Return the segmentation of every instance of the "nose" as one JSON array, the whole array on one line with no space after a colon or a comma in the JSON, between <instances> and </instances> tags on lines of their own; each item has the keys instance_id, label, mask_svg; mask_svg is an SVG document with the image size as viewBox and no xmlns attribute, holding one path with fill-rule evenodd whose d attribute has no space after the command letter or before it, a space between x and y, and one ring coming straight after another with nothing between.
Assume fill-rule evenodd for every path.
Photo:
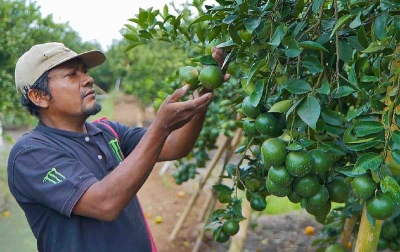
<instances>
[{"instance_id":1,"label":"nose","mask_svg":"<svg viewBox=\"0 0 400 252\"><path fill-rule=\"evenodd\" d=\"M82 74L82 78L81 85L84 86L89 86L87 85L93 86L94 82L94 80L89 74L84 72L83 70L81 73Z\"/></svg>"}]
</instances>

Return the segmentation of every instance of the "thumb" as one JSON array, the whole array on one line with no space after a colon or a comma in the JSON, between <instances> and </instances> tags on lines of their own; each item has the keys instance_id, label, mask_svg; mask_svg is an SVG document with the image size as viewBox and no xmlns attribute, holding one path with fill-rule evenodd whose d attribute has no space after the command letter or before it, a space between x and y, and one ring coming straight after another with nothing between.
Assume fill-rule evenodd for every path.
<instances>
[{"instance_id":1,"label":"thumb","mask_svg":"<svg viewBox=\"0 0 400 252\"><path fill-rule=\"evenodd\" d=\"M176 102L187 94L190 88L190 85L187 85L183 86L183 87L176 90L175 91L170 97L169 101L172 102Z\"/></svg>"}]
</instances>

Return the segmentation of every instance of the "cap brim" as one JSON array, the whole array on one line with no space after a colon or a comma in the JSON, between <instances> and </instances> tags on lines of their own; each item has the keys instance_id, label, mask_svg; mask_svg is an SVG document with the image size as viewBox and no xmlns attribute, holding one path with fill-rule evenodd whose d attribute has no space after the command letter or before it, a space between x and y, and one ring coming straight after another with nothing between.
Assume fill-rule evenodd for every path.
<instances>
[{"instance_id":1,"label":"cap brim","mask_svg":"<svg viewBox=\"0 0 400 252\"><path fill-rule=\"evenodd\" d=\"M89 69L97 66L100 65L105 62L106 58L106 57L101 51L95 50L91 50L74 56L65 58L58 62L52 65L48 70L49 70L66 62L73 59L77 58L81 59L84 64L86 65L87 69Z\"/></svg>"}]
</instances>

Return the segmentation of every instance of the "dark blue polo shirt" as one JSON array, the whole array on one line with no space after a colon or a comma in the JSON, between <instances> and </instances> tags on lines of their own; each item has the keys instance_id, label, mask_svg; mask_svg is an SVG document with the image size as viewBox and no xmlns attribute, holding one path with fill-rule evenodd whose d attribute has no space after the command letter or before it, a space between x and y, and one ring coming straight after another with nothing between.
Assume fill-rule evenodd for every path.
<instances>
[{"instance_id":1,"label":"dark blue polo shirt","mask_svg":"<svg viewBox=\"0 0 400 252\"><path fill-rule=\"evenodd\" d=\"M83 194L92 184L102 179L114 169L135 147L146 132L144 128L130 128L115 122L107 122L116 131L119 137L119 144L113 132L102 124L85 123L88 133L79 133L66 131L48 127L41 123L33 130L20 138L13 147L10 154L8 164L8 177L10 190L25 213L29 224L37 241L38 251L77 252L112 252L116 251L125 252L140 252L151 251L151 244L150 239L137 197L133 198L115 221L107 222L72 214L72 209Z\"/></svg>"}]
</instances>

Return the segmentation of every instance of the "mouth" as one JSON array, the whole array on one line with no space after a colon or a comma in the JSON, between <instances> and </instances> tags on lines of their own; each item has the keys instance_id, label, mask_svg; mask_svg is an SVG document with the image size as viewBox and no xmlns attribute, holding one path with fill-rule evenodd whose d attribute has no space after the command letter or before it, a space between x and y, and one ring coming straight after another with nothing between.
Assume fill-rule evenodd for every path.
<instances>
[{"instance_id":1,"label":"mouth","mask_svg":"<svg viewBox=\"0 0 400 252\"><path fill-rule=\"evenodd\" d=\"M95 91L91 89L92 90L89 90L86 92L84 97L94 97L95 95Z\"/></svg>"}]
</instances>

